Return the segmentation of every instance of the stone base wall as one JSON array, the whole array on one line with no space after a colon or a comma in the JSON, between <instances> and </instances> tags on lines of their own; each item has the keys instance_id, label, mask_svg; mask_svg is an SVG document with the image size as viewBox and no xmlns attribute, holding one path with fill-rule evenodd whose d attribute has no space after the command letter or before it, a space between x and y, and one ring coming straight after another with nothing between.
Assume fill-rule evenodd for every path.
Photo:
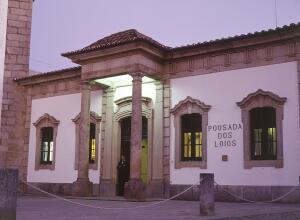
<instances>
[{"instance_id":1,"label":"stone base wall","mask_svg":"<svg viewBox=\"0 0 300 220\"><path fill-rule=\"evenodd\" d=\"M273 200L280 197L290 191L294 186L229 186L226 185L222 186L215 186L215 196L216 202L243 202L221 189L222 188L238 196L248 200L257 201L268 201ZM30 183L50 193L67 196L71 196L72 188L72 183ZM197 185L195 187L176 198L178 200L199 201L199 189ZM161 198L163 194L162 187L160 184L150 184L147 190L147 198ZM300 203L300 187L299 187L286 197L277 202L286 203ZM103 194L103 184L102 187L102 196L101 193L101 185L97 184L93 184L93 196L109 197L113 197L116 195L112 193ZM23 183L19 188L19 193L23 194L44 195L44 194L28 186L24 186ZM173 196L181 192L192 185L170 185L170 196ZM115 185L110 185L110 187L115 187Z\"/></svg>"},{"instance_id":2,"label":"stone base wall","mask_svg":"<svg viewBox=\"0 0 300 220\"><path fill-rule=\"evenodd\" d=\"M218 202L242 202L223 190L224 189L232 193L233 194L248 200L257 201L268 201L273 200L280 197L290 191L294 186L232 186L224 185L222 186L215 186L215 200ZM176 198L179 200L192 200L196 201L199 200L199 189L197 185L195 187ZM300 203L300 185L296 190L278 202L289 203ZM170 196L173 196L183 191L192 185L170 185Z\"/></svg>"},{"instance_id":3,"label":"stone base wall","mask_svg":"<svg viewBox=\"0 0 300 220\"><path fill-rule=\"evenodd\" d=\"M164 194L164 189L163 180L158 179L156 180L152 180L147 186L146 190L146 194L147 198L163 198Z\"/></svg>"},{"instance_id":4,"label":"stone base wall","mask_svg":"<svg viewBox=\"0 0 300 220\"><path fill-rule=\"evenodd\" d=\"M146 186L146 197L149 198L163 198L164 191L163 180L162 180L156 179L158 180L153 180L148 184ZM116 196L116 184L109 180L101 180L99 190L99 195L102 197L112 197Z\"/></svg>"},{"instance_id":5,"label":"stone base wall","mask_svg":"<svg viewBox=\"0 0 300 220\"><path fill-rule=\"evenodd\" d=\"M57 195L70 196L72 195L72 183L30 183L33 185L47 192L52 193ZM22 194L41 195L46 195L26 185L22 184L22 185L19 189L20 191L18 192ZM99 184L93 184L93 196L99 196Z\"/></svg>"}]
</instances>

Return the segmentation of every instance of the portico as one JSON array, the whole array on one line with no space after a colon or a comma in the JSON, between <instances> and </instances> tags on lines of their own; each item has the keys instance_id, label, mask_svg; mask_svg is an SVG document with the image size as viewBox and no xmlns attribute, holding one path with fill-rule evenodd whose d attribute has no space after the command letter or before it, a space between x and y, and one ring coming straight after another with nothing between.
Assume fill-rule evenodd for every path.
<instances>
[{"instance_id":1,"label":"portico","mask_svg":"<svg viewBox=\"0 0 300 220\"><path fill-rule=\"evenodd\" d=\"M63 55L82 66L81 81L82 81L81 92L81 110L80 125L81 131L79 137L79 151L78 175L77 179L73 184L72 194L79 196L87 196L91 195L92 189L88 175L88 145L89 137L90 93L92 85L100 85L103 89L101 132L100 186L99 184L100 196L115 196L117 179L116 169L120 156L120 120L126 116L131 116L130 155L130 177L129 181L125 186L125 198L135 200L141 200L145 199L147 195L163 197L163 163L162 158L163 150L163 127L162 116L163 112L162 97L162 87L161 74L163 69L160 59L163 52L147 42L143 41L131 42L131 39L128 43L112 48L104 46L97 48L95 45L87 49L68 53ZM141 178L141 158L142 136L142 118L144 115L148 121L148 126L147 171L147 183L143 182ZM128 98L122 101L116 99L116 89L127 87L132 89ZM154 99L142 95L143 85L153 85ZM153 134L154 127L156 134L156 138L152 140ZM133 29L131 35L136 34ZM154 118L152 112L156 112ZM118 76L121 80L117 81Z\"/></svg>"}]
</instances>

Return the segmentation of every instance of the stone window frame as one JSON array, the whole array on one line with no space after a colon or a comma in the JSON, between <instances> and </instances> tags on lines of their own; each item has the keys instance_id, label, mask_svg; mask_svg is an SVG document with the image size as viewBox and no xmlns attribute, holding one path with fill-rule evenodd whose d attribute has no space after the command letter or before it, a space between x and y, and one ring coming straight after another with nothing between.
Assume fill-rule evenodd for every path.
<instances>
[{"instance_id":1,"label":"stone window frame","mask_svg":"<svg viewBox=\"0 0 300 220\"><path fill-rule=\"evenodd\" d=\"M100 123L102 119L103 118L96 113L92 111L90 113L90 123L94 123L96 127L96 150L95 163L91 164L90 162L89 165L89 169L96 170L98 169L99 151L99 143L100 137L99 139L100 129ZM79 163L78 162L79 141L80 123L80 113L72 120L75 124L75 132L76 136L75 149L75 170L78 170Z\"/></svg>"},{"instance_id":2,"label":"stone window frame","mask_svg":"<svg viewBox=\"0 0 300 220\"><path fill-rule=\"evenodd\" d=\"M169 111L174 115L175 138L175 169L178 169L186 167L198 167L202 169L207 169L207 136L208 114L209 109L210 111L211 106L204 103L196 99L194 99L189 96L187 98L181 101L173 108ZM181 144L182 140L181 133L181 116L185 114L197 113L202 116L202 161L182 161L181 158L182 151L181 150Z\"/></svg>"},{"instance_id":3,"label":"stone window frame","mask_svg":"<svg viewBox=\"0 0 300 220\"><path fill-rule=\"evenodd\" d=\"M255 167L268 167L283 168L283 128L282 123L284 116L284 103L286 102L287 98L279 96L269 91L265 91L259 88L256 92L250 94L241 101L236 103L241 109L241 114L243 126L243 136L244 150L243 148L244 156L244 168L249 169ZM276 113L276 119L277 141L277 160L251 160L251 153L250 144L251 140L250 133L250 110L256 108L261 108L264 107L271 107L275 109Z\"/></svg>"},{"instance_id":4,"label":"stone window frame","mask_svg":"<svg viewBox=\"0 0 300 220\"><path fill-rule=\"evenodd\" d=\"M48 169L53 170L55 169L55 165L56 143L58 127L60 121L55 118L47 113L46 113L42 116L35 122L33 124L36 128L36 142L35 161L35 170L44 169ZM44 127L52 127L53 129L53 160L51 164L41 164L41 140L42 136L41 133L41 129Z\"/></svg>"}]
</instances>

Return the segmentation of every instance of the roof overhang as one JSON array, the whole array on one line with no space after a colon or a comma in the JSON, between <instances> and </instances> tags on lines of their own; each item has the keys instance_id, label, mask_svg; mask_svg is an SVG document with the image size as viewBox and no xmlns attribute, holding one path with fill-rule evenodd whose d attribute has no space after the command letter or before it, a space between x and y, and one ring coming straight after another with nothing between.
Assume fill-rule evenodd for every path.
<instances>
[{"instance_id":1,"label":"roof overhang","mask_svg":"<svg viewBox=\"0 0 300 220\"><path fill-rule=\"evenodd\" d=\"M82 65L86 64L90 62L94 62L96 60L105 60L124 55L124 54L140 52L146 54L154 59L162 59L166 55L166 51L160 49L156 47L155 47L147 42L141 41L135 41L137 42L132 42L126 43L112 47L97 50L89 51L83 53L71 54L62 54L62 56L69 58L73 62Z\"/></svg>"}]
</instances>

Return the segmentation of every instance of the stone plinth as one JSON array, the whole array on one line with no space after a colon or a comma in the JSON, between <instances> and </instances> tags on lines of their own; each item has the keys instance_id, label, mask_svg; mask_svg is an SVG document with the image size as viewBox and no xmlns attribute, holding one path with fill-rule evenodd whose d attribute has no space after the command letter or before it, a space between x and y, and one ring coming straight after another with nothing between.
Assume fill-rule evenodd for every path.
<instances>
[{"instance_id":1,"label":"stone plinth","mask_svg":"<svg viewBox=\"0 0 300 220\"><path fill-rule=\"evenodd\" d=\"M18 181L18 170L8 169L0 169L0 219L7 220L15 220L16 218L17 193Z\"/></svg>"},{"instance_id":2,"label":"stone plinth","mask_svg":"<svg viewBox=\"0 0 300 220\"><path fill-rule=\"evenodd\" d=\"M146 187L144 182L140 179L130 179L125 185L125 187L124 192L125 190L124 197L127 199L131 201L145 201L146 197Z\"/></svg>"},{"instance_id":3,"label":"stone plinth","mask_svg":"<svg viewBox=\"0 0 300 220\"><path fill-rule=\"evenodd\" d=\"M211 216L215 214L215 206L214 201L215 203L214 186L214 174L206 173L208 174L200 174L200 187L199 191L200 209L200 215L203 216Z\"/></svg>"},{"instance_id":4,"label":"stone plinth","mask_svg":"<svg viewBox=\"0 0 300 220\"><path fill-rule=\"evenodd\" d=\"M74 183L73 181L72 190L72 196L81 197L88 197L92 196L92 189L93 185L89 180L88 178L77 178L77 179Z\"/></svg>"}]
</instances>

